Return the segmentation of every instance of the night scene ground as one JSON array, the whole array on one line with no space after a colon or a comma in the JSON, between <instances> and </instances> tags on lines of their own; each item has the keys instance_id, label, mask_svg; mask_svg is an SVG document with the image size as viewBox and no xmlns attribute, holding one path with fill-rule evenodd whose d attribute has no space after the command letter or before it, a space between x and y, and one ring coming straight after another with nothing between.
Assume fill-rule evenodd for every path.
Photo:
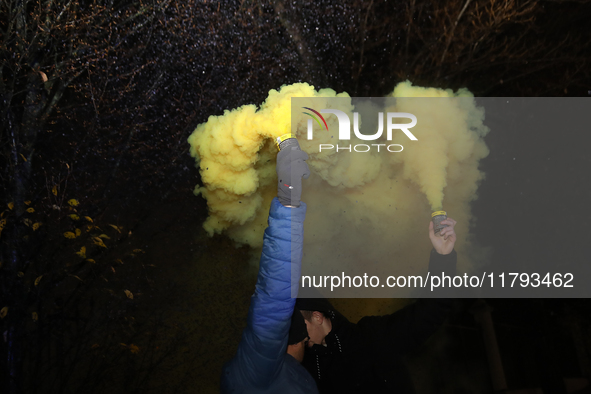
<instances>
[{"instance_id":1,"label":"night scene ground","mask_svg":"<svg viewBox=\"0 0 591 394\"><path fill-rule=\"evenodd\" d=\"M238 241L242 223L229 222L221 232L211 235L203 225L214 213L206 190L210 184L188 140L197 127L243 105L262 106L271 91L299 83L356 97L384 97L404 82L438 91L466 89L476 98L555 98L565 111L537 113L540 128L518 129L486 117L490 131L481 138L490 152L476 164L483 176L468 204L465 226L456 230L481 249L482 262L508 268L516 266L585 266L590 264L591 139L588 135L591 106L591 1L573 0L326 1L68 0L0 0L0 392L5 393L219 393L222 367L236 353L255 286L260 248ZM455 299L451 314L436 333L404 359L406 373L414 393L591 393L591 303L588 298L490 297ZM387 315L414 301L409 299L338 298L330 301L353 323L365 315ZM568 123L568 109L577 108L584 121L576 127ZM585 278L579 278L576 286L587 287ZM429 217L409 218L428 224ZM274 156L267 163L274 174ZM257 212L268 213L268 203Z\"/></svg>"}]
</instances>

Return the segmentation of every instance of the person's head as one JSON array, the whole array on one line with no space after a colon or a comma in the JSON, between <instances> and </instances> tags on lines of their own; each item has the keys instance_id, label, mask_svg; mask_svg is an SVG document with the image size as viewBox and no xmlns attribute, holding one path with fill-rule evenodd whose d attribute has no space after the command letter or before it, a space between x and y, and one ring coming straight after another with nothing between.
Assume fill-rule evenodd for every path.
<instances>
[{"instance_id":1,"label":"person's head","mask_svg":"<svg viewBox=\"0 0 591 394\"><path fill-rule=\"evenodd\" d=\"M325 345L325 337L329 334L332 329L332 324L331 319L326 316L323 312L317 311L312 311L302 310L301 313L304 318L308 333L309 337L308 346L312 346L316 344L321 345Z\"/></svg>"},{"instance_id":2,"label":"person's head","mask_svg":"<svg viewBox=\"0 0 591 394\"><path fill-rule=\"evenodd\" d=\"M334 308L326 298L299 298L296 302L297 309L300 309L305 322L308 334L310 339L308 343L310 347L316 344L321 345L325 345L325 338L332 329L332 317L334 317Z\"/></svg>"},{"instance_id":3,"label":"person's head","mask_svg":"<svg viewBox=\"0 0 591 394\"><path fill-rule=\"evenodd\" d=\"M302 315L299 309L295 308L292 316L288 341L287 353L294 357L297 361L302 362L304 357L304 353L308 336L306 324Z\"/></svg>"}]
</instances>

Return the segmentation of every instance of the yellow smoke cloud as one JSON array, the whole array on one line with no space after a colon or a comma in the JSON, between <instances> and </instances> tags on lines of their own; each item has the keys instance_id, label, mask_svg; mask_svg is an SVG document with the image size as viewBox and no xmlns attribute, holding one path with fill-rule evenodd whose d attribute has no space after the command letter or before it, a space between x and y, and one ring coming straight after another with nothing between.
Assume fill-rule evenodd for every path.
<instances>
[{"instance_id":1,"label":"yellow smoke cloud","mask_svg":"<svg viewBox=\"0 0 591 394\"><path fill-rule=\"evenodd\" d=\"M290 118L292 97L343 97L347 94L338 95L331 89L315 91L313 87L305 83L297 83L289 86L283 86L279 91L271 90L267 99L258 110L254 105L248 105L232 110L228 110L221 116L210 116L207 122L199 125L189 138L191 156L196 158L199 166L203 185L195 188L195 194L201 193L208 203L209 216L203 226L210 235L228 230L229 235L238 242L260 247L262 240L262 234L266 225L266 217L270 201L276 193L276 182L275 161L277 150L273 141L283 134L290 132L291 127Z\"/></svg>"},{"instance_id":2,"label":"yellow smoke cloud","mask_svg":"<svg viewBox=\"0 0 591 394\"><path fill-rule=\"evenodd\" d=\"M444 90L432 88L415 87L408 81L398 85L390 96L400 98L397 102L397 111L413 113L421 121L413 129L421 138L421 144L405 144L405 155L394 156L394 160L403 164L403 177L419 185L429 202L432 210L441 210L444 196L443 191L449 181L456 181L457 176L463 175L458 165L464 170L477 169L479 160L488 155L488 150L482 139L489 130L481 124L484 117L483 110L477 108L473 100L426 100L424 98L444 98L461 97L474 98L467 89L461 89L455 93L451 89ZM473 173L462 183L461 187L476 186L481 177L478 173ZM402 135L397 135L397 140L401 141ZM471 194L475 194L475 189L470 188ZM455 172L448 175L449 168ZM424 105L430 101L433 105ZM465 108L459 107L465 104Z\"/></svg>"},{"instance_id":3,"label":"yellow smoke cloud","mask_svg":"<svg viewBox=\"0 0 591 394\"><path fill-rule=\"evenodd\" d=\"M472 94L464 89L457 91L415 87L409 82L399 83L390 96L398 98L395 111L413 113L421 121L411 130L421 143L411 143L403 133L395 132L391 143L404 145L404 153L374 154L337 153L333 150L317 152L319 143L335 143L329 134L316 133L312 142L305 138L306 126L303 121L291 131L291 97L350 97L345 93L338 94L330 89L316 91L312 86L302 83L282 87L279 91L271 90L267 99L258 110L254 105L247 105L210 118L198 127L190 137L191 152L199 166L203 184L194 190L208 201L209 215L203 227L211 234L225 232L235 241L257 247L261 246L271 199L276 195L275 159L277 152L273 139L288 132L295 132L303 150L309 154L308 163L313 174L303 184L302 200L308 203L305 231L305 258L309 261L326 261L338 251L343 269L349 265L370 265L396 255L397 267L426 262L430 248L427 230L431 211L443 208L458 222L456 248L460 256L460 269L466 269L469 261L465 254L471 214L469 204L476 196L477 186L483 175L478 169L479 160L489 154L483 139L488 130L483 124L484 113L475 103ZM326 116L330 130L339 130L335 116ZM424 100L441 97L468 97L464 100ZM352 137L350 144L365 142ZM333 245L329 249L319 245Z\"/></svg>"}]
</instances>

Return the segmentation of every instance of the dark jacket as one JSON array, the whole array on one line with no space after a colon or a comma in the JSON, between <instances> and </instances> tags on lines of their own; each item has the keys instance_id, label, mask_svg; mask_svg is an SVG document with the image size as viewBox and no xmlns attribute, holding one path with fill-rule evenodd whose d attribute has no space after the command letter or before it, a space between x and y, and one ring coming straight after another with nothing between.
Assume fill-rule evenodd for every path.
<instances>
[{"instance_id":1,"label":"dark jacket","mask_svg":"<svg viewBox=\"0 0 591 394\"><path fill-rule=\"evenodd\" d=\"M412 392L412 386L404 364L403 356L420 345L439 328L451 310L452 300L447 298L424 298L392 314L384 316L368 316L363 318L356 324L349 322L346 318L336 311L329 314L332 322L332 330L326 337L326 346L316 345L307 350L303 364L316 380L320 392L344 394L349 393L399 393ZM432 250L429 267L431 274L444 272L448 275L454 275L457 256L455 251L448 255L441 255Z\"/></svg>"},{"instance_id":2,"label":"dark jacket","mask_svg":"<svg viewBox=\"0 0 591 394\"><path fill-rule=\"evenodd\" d=\"M303 224L307 206L302 202L300 208L286 208L279 203L278 198L273 198L268 221L269 225L265 232L262 252L256 287L249 309L247 326L244 330L236 355L222 369L221 393L272 393L291 394L318 393L317 388L310 374L290 355L286 353L290 323L297 294L297 283L300 275L303 241ZM293 295L290 284L295 279L295 292Z\"/></svg>"}]
</instances>

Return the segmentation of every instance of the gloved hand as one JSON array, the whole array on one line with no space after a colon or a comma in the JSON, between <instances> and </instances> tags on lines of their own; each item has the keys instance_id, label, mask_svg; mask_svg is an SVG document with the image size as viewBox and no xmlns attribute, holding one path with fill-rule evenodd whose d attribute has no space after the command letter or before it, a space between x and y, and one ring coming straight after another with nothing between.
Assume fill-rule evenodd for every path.
<instances>
[{"instance_id":1,"label":"gloved hand","mask_svg":"<svg viewBox=\"0 0 591 394\"><path fill-rule=\"evenodd\" d=\"M286 206L299 207L300 203L302 188L302 178L307 179L311 173L306 162L308 156L306 152L301 151L299 144L293 137L287 146L282 147L277 156L277 161L276 168L278 179L278 198L282 205Z\"/></svg>"}]
</instances>

